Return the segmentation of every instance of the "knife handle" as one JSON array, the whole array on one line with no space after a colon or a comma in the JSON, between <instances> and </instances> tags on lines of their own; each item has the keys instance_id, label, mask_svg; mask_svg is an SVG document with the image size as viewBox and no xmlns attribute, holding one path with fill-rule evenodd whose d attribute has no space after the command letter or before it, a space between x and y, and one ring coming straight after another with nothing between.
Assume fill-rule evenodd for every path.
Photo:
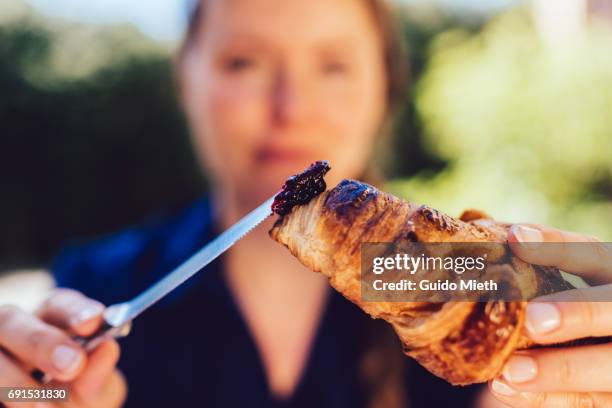
<instances>
[{"instance_id":1,"label":"knife handle","mask_svg":"<svg viewBox=\"0 0 612 408\"><path fill-rule=\"evenodd\" d=\"M121 326L115 327L104 321L97 331L88 336L77 336L73 337L73 340L83 347L87 353L91 353L101 344L105 341L114 338L119 338L127 336L131 329L131 320ZM38 369L37 369L32 372L31 376L38 382L41 384L48 384L52 379L50 375Z\"/></svg>"}]
</instances>

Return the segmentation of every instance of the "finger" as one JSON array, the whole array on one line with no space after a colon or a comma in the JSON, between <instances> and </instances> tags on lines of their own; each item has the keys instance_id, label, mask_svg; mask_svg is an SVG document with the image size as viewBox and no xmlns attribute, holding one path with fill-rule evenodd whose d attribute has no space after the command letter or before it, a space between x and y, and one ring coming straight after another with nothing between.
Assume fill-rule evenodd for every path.
<instances>
[{"instance_id":1,"label":"finger","mask_svg":"<svg viewBox=\"0 0 612 408\"><path fill-rule=\"evenodd\" d=\"M36 317L13 307L0 306L0 347L4 348L21 361L34 366L58 380L63 381L71 381L81 372L86 363L86 356L84 350L65 333L56 327L43 322Z\"/></svg>"},{"instance_id":2,"label":"finger","mask_svg":"<svg viewBox=\"0 0 612 408\"><path fill-rule=\"evenodd\" d=\"M38 385L20 366L4 353L0 351L0 387L37 387ZM39 407L35 403L13 402L3 402L7 408L21 407L19 408L30 408Z\"/></svg>"},{"instance_id":3,"label":"finger","mask_svg":"<svg viewBox=\"0 0 612 408\"><path fill-rule=\"evenodd\" d=\"M579 289L539 298L527 304L525 329L530 338L541 344L548 344L559 343L575 339L589 337L600 337L612 335L612 302L596 301L578 301L582 299L591 299L605 297L611 298L611 294L598 292L612 290L612 285L583 289ZM570 301L555 301L558 297Z\"/></svg>"},{"instance_id":4,"label":"finger","mask_svg":"<svg viewBox=\"0 0 612 408\"><path fill-rule=\"evenodd\" d=\"M103 408L119 408L124 406L127 394L127 384L124 377L119 370L115 370L109 379L105 384L100 394L100 398L96 402L96 407Z\"/></svg>"},{"instance_id":5,"label":"finger","mask_svg":"<svg viewBox=\"0 0 612 408\"><path fill-rule=\"evenodd\" d=\"M472 407L485 408L508 408L511 406L502 402L494 396L492 392L491 393L487 388L486 392L485 389L478 393L478 397Z\"/></svg>"},{"instance_id":6,"label":"finger","mask_svg":"<svg viewBox=\"0 0 612 408\"><path fill-rule=\"evenodd\" d=\"M521 391L536 392L604 392L612 390L612 371L610 367L612 363L612 344L604 344L591 346L523 351L515 354L507 361L502 372L502 377L513 388Z\"/></svg>"},{"instance_id":7,"label":"finger","mask_svg":"<svg viewBox=\"0 0 612 408\"><path fill-rule=\"evenodd\" d=\"M529 263L548 266L554 266L564 271L582 276L590 282L600 284L612 282L612 243L603 243L598 239L592 236L531 224L515 224L510 229L508 236L508 242L514 253L520 258Z\"/></svg>"},{"instance_id":8,"label":"finger","mask_svg":"<svg viewBox=\"0 0 612 408\"><path fill-rule=\"evenodd\" d=\"M47 323L69 330L78 335L85 336L92 334L99 327L102 322L102 315L105 308L103 304L97 301L88 298L79 292L69 289L58 289L55 293L46 300L37 311L37 315Z\"/></svg>"},{"instance_id":9,"label":"finger","mask_svg":"<svg viewBox=\"0 0 612 408\"><path fill-rule=\"evenodd\" d=\"M86 368L72 385L73 392L78 394L80 398L85 400L90 399L96 399L101 390L116 369L116 365L119 359L120 351L119 346L115 340L109 340L98 346L88 359L88 364Z\"/></svg>"},{"instance_id":10,"label":"finger","mask_svg":"<svg viewBox=\"0 0 612 408\"><path fill-rule=\"evenodd\" d=\"M49 403L43 402L4 402L5 406L0 404L0 407L13 408L56 408L57 406L52 403L48 402ZM61 408L72 408L72 405L66 406L64 402Z\"/></svg>"},{"instance_id":11,"label":"finger","mask_svg":"<svg viewBox=\"0 0 612 408\"><path fill-rule=\"evenodd\" d=\"M123 407L127 394L127 384L122 374L118 369L114 369L106 379L96 394L85 395L81 393L73 393L71 397L77 406L86 406L90 408L118 408Z\"/></svg>"},{"instance_id":12,"label":"finger","mask_svg":"<svg viewBox=\"0 0 612 408\"><path fill-rule=\"evenodd\" d=\"M503 379L495 379L489 383L489 388L492 394L500 401L513 408L581 408L585 407L592 408L608 408L612 406L612 393L539 393L521 392L514 389L505 383Z\"/></svg>"},{"instance_id":13,"label":"finger","mask_svg":"<svg viewBox=\"0 0 612 408\"><path fill-rule=\"evenodd\" d=\"M0 386L5 387L33 387L38 385L19 365L3 352L0 351Z\"/></svg>"}]
</instances>

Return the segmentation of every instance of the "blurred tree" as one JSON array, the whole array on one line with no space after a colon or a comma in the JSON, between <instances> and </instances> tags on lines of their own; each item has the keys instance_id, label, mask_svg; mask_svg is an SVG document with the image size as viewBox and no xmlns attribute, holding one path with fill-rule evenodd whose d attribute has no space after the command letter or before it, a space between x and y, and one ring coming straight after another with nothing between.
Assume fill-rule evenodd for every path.
<instances>
[{"instance_id":1,"label":"blurred tree","mask_svg":"<svg viewBox=\"0 0 612 408\"><path fill-rule=\"evenodd\" d=\"M405 178L420 173L434 174L442 170L447 164L447 160L425 147L423 135L423 124L417 111L416 102L416 84L426 68L430 42L440 33L459 26L468 32L474 32L482 26L483 22L482 18L451 15L431 6L406 6L398 8L401 27L407 50L409 74L409 79L405 103L399 110L393 130L386 157L383 157L383 166L388 176Z\"/></svg>"},{"instance_id":2,"label":"blurred tree","mask_svg":"<svg viewBox=\"0 0 612 408\"><path fill-rule=\"evenodd\" d=\"M174 96L171 62L168 51L148 52L139 55L113 43L114 58L106 65L99 66L88 75L68 77L52 70L52 48L57 34L30 19L0 26L0 183L2 190L0 201L0 269L44 262L67 238L91 236L110 232L124 225L141 221L156 212L174 209L192 200L204 191L204 183L192 157L185 127ZM124 42L129 45L135 40L125 35ZM145 42L140 36L136 41Z\"/></svg>"},{"instance_id":3,"label":"blurred tree","mask_svg":"<svg viewBox=\"0 0 612 408\"><path fill-rule=\"evenodd\" d=\"M547 223L596 234L605 239L612 239L612 118L612 29L608 26L592 26L579 41L562 47L547 48L535 31L528 13L518 9L496 18L475 34L455 28L437 36L431 49L431 58L417 93L417 106L426 134L426 145L432 155L444 158L450 163L442 173L394 183L391 187L398 193L455 213L466 207L481 207L502 218Z\"/></svg>"}]
</instances>

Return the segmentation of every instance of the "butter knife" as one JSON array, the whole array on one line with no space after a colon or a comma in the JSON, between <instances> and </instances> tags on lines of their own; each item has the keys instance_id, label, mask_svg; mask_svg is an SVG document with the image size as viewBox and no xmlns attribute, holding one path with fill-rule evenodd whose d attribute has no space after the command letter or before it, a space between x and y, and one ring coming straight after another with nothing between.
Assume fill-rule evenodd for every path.
<instances>
[{"instance_id":1,"label":"butter knife","mask_svg":"<svg viewBox=\"0 0 612 408\"><path fill-rule=\"evenodd\" d=\"M144 312L187 280L199 272L262 222L273 214L271 208L275 197L274 195L229 228L223 232L159 281L131 300L107 307L103 315L103 322L98 330L90 336L84 337L75 337L75 341L82 345L87 352L91 352L107 339L124 337L129 334L133 320ZM37 370L33 375L36 379L44 383L50 382L51 377Z\"/></svg>"}]
</instances>

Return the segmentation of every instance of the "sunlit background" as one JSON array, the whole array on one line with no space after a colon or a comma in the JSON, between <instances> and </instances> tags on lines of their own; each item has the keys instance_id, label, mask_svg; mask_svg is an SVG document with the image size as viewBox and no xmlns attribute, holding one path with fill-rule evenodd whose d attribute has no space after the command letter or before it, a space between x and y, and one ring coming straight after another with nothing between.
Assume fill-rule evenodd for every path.
<instances>
[{"instance_id":1,"label":"sunlit background","mask_svg":"<svg viewBox=\"0 0 612 408\"><path fill-rule=\"evenodd\" d=\"M612 241L612 1L600 0L461 0L396 2L410 50L412 84L406 91L406 104L393 137L391 154L381 159L389 179L387 189L412 201L426 203L457 216L463 208L478 207L503 220L539 222L593 234ZM0 267L0 273L17 269L42 267L67 241L105 235L125 226L161 217L184 205L205 192L205 184L192 158L183 119L173 92L172 54L182 35L185 21L185 3L171 0L0 0ZM6 289L9 281L22 285L25 280L6 275L0 287L0 300L23 292ZM40 289L51 281L38 279Z\"/></svg>"}]
</instances>

